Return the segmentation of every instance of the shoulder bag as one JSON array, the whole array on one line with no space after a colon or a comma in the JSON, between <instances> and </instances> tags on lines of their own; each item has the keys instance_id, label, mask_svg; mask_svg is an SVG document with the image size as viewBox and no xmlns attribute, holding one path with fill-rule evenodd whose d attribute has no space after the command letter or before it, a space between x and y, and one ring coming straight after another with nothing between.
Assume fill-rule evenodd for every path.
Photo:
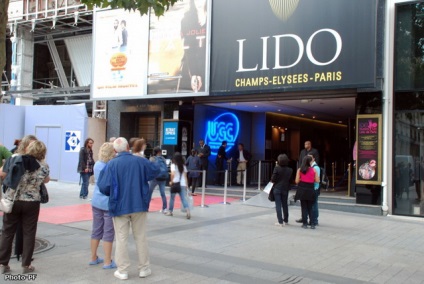
<instances>
[{"instance_id":1,"label":"shoulder bag","mask_svg":"<svg viewBox=\"0 0 424 284\"><path fill-rule=\"evenodd\" d=\"M13 200L7 199L5 196L5 194L3 194L0 200L0 211L4 212L5 213L11 213L12 211L13 205L18 193L18 190L16 190L14 195Z\"/></svg>"},{"instance_id":2,"label":"shoulder bag","mask_svg":"<svg viewBox=\"0 0 424 284\"><path fill-rule=\"evenodd\" d=\"M181 191L181 187L180 180L181 182L182 173L180 173L180 177L179 182L173 182L171 186L171 190L170 188L171 193L180 193Z\"/></svg>"},{"instance_id":3,"label":"shoulder bag","mask_svg":"<svg viewBox=\"0 0 424 284\"><path fill-rule=\"evenodd\" d=\"M49 197L47 189L44 183L43 182L40 186L40 203L45 204L49 202Z\"/></svg>"}]
</instances>

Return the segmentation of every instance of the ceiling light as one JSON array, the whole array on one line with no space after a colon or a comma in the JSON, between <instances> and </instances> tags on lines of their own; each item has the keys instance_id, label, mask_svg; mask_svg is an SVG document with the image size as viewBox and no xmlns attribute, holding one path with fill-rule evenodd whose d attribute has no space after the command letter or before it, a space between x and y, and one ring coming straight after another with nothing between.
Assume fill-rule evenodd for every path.
<instances>
[{"instance_id":1,"label":"ceiling light","mask_svg":"<svg viewBox=\"0 0 424 284\"><path fill-rule=\"evenodd\" d=\"M312 99L303 99L299 102L304 103L308 103L312 102Z\"/></svg>"},{"instance_id":2,"label":"ceiling light","mask_svg":"<svg viewBox=\"0 0 424 284\"><path fill-rule=\"evenodd\" d=\"M314 119L317 117L315 116L311 117Z\"/></svg>"},{"instance_id":3,"label":"ceiling light","mask_svg":"<svg viewBox=\"0 0 424 284\"><path fill-rule=\"evenodd\" d=\"M257 108L259 106L256 105L253 107Z\"/></svg>"},{"instance_id":4,"label":"ceiling light","mask_svg":"<svg viewBox=\"0 0 424 284\"><path fill-rule=\"evenodd\" d=\"M280 112L281 112L281 109L276 110Z\"/></svg>"},{"instance_id":5,"label":"ceiling light","mask_svg":"<svg viewBox=\"0 0 424 284\"><path fill-rule=\"evenodd\" d=\"M301 114L301 116L304 116L304 114Z\"/></svg>"}]
</instances>

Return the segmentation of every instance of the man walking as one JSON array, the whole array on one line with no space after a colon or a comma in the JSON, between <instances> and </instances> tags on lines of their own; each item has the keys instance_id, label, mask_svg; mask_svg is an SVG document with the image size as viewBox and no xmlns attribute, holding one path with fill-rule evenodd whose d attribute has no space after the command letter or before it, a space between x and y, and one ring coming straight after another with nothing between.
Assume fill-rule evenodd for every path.
<instances>
[{"instance_id":1,"label":"man walking","mask_svg":"<svg viewBox=\"0 0 424 284\"><path fill-rule=\"evenodd\" d=\"M154 190L158 185L160 193L162 201L162 208L161 212L165 214L167 211L167 201L165 191L165 185L169 176L169 174L163 177L159 176L156 178L150 181L149 186L150 195L149 198L151 199ZM164 157L162 155L162 151L160 147L155 147L153 150L153 156L149 160L152 162L156 162L163 163L163 166L166 167L166 161Z\"/></svg>"},{"instance_id":2,"label":"man walking","mask_svg":"<svg viewBox=\"0 0 424 284\"><path fill-rule=\"evenodd\" d=\"M151 162L142 157L130 154L127 140L122 137L118 137L113 144L114 148L118 155L110 161L108 163L101 173L98 180L98 186L101 192L109 197L109 213L113 218L116 243L115 258L118 268L113 275L119 279L124 280L128 279L128 275L130 263L128 252L127 244L130 226L132 227L133 234L136 245L139 261L139 277L144 278L151 274L149 255L146 236L147 216L147 212L149 207L150 197L148 181L154 179L160 172L160 165L156 162Z\"/></svg>"},{"instance_id":3,"label":"man walking","mask_svg":"<svg viewBox=\"0 0 424 284\"><path fill-rule=\"evenodd\" d=\"M243 143L239 143L238 145L238 149L237 162L238 162L237 169L237 185L242 185L244 178L244 173L247 167L247 163L248 163L251 157L251 155L248 151L244 149L244 145Z\"/></svg>"}]
</instances>

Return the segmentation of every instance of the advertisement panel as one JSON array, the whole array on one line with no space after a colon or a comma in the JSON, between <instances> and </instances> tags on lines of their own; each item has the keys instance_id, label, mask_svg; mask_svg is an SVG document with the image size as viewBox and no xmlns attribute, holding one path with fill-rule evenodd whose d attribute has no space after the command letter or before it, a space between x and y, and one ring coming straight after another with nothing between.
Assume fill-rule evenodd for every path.
<instances>
[{"instance_id":1,"label":"advertisement panel","mask_svg":"<svg viewBox=\"0 0 424 284\"><path fill-rule=\"evenodd\" d=\"M356 126L357 132L357 149L356 182L358 184L373 184L380 185L382 180L382 157L381 153L382 145L382 117L380 113L376 115L357 115L357 122Z\"/></svg>"},{"instance_id":2,"label":"advertisement panel","mask_svg":"<svg viewBox=\"0 0 424 284\"><path fill-rule=\"evenodd\" d=\"M217 0L213 1L211 51L211 95L217 95L227 93L248 93L266 91L284 92L295 90L337 88L373 87L375 83L376 18L377 10L377 1L371 0L260 0ZM235 10L239 16L234 17Z\"/></svg>"},{"instance_id":3,"label":"advertisement panel","mask_svg":"<svg viewBox=\"0 0 424 284\"><path fill-rule=\"evenodd\" d=\"M164 16L159 18L152 15L150 22L149 60L148 75L148 95L161 94L197 95L205 95L209 84L208 79L209 75L207 71L209 46L208 33L208 10L209 1L205 0L186 0L176 2L174 6L167 11Z\"/></svg>"},{"instance_id":4,"label":"advertisement panel","mask_svg":"<svg viewBox=\"0 0 424 284\"><path fill-rule=\"evenodd\" d=\"M174 121L163 122L163 145L177 145L178 143L178 122Z\"/></svg>"},{"instance_id":5,"label":"advertisement panel","mask_svg":"<svg viewBox=\"0 0 424 284\"><path fill-rule=\"evenodd\" d=\"M139 11L131 12L120 9L115 10L98 11L94 15L94 23L93 28L94 32L93 43L93 70L92 85L91 89L92 99L114 99L139 98L147 94L147 87L146 83L147 73L148 27L150 18L146 15L141 17Z\"/></svg>"}]
</instances>

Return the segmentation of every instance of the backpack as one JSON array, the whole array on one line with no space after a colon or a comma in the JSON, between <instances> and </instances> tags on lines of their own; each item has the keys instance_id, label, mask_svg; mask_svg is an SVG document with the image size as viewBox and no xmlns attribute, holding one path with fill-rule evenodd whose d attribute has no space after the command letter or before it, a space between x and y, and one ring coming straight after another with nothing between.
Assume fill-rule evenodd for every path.
<instances>
[{"instance_id":1,"label":"backpack","mask_svg":"<svg viewBox=\"0 0 424 284\"><path fill-rule=\"evenodd\" d=\"M320 194L321 189L324 190L328 190L329 182L328 176L326 175L325 170L323 167L319 167L318 165L314 165L314 169L316 167L318 167L320 171L320 177L319 188L318 190Z\"/></svg>"},{"instance_id":2,"label":"backpack","mask_svg":"<svg viewBox=\"0 0 424 284\"><path fill-rule=\"evenodd\" d=\"M166 181L169 177L168 167L167 166L164 158L162 157L155 157L155 161L158 162L158 163L160 167L160 172L156 178L157 181Z\"/></svg>"}]
</instances>

